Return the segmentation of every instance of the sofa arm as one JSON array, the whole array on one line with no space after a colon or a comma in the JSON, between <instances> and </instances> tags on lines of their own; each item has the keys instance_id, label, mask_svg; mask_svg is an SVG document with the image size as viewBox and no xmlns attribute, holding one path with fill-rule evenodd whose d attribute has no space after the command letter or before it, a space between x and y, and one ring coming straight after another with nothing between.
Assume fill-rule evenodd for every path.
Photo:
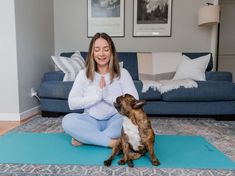
<instances>
[{"instance_id":1,"label":"sofa arm","mask_svg":"<svg viewBox=\"0 0 235 176\"><path fill-rule=\"evenodd\" d=\"M217 72L209 71L207 72L206 73L206 80L217 81L227 81L232 82L232 73L230 72Z\"/></svg>"},{"instance_id":2,"label":"sofa arm","mask_svg":"<svg viewBox=\"0 0 235 176\"><path fill-rule=\"evenodd\" d=\"M64 73L61 71L55 71L51 72L46 72L43 77L43 80L41 81L63 81Z\"/></svg>"}]
</instances>

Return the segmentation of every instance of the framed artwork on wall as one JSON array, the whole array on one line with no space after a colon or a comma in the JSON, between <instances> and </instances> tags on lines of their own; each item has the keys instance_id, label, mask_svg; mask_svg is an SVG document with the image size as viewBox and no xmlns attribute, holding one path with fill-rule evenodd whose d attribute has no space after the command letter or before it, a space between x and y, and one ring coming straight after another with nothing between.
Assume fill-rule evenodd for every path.
<instances>
[{"instance_id":1,"label":"framed artwork on wall","mask_svg":"<svg viewBox=\"0 0 235 176\"><path fill-rule=\"evenodd\" d=\"M133 36L149 36L153 37L164 36L171 36L171 26L172 6L172 0L134 0L134 15Z\"/></svg>"},{"instance_id":2,"label":"framed artwork on wall","mask_svg":"<svg viewBox=\"0 0 235 176\"><path fill-rule=\"evenodd\" d=\"M104 32L108 34L113 37L124 37L124 0L88 0L87 2L88 22L88 37L93 37L95 33L100 32Z\"/></svg>"}]
</instances>

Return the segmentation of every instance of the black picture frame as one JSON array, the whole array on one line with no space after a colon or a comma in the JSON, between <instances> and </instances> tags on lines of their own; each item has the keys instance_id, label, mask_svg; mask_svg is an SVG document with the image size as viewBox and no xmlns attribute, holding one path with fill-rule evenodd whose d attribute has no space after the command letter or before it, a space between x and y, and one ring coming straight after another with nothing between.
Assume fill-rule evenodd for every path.
<instances>
[{"instance_id":1,"label":"black picture frame","mask_svg":"<svg viewBox=\"0 0 235 176\"><path fill-rule=\"evenodd\" d=\"M147 37L170 37L171 35L172 7L172 0L147 0L149 1L143 0L134 0L133 17L133 36L136 37L142 37L140 36Z\"/></svg>"},{"instance_id":2,"label":"black picture frame","mask_svg":"<svg viewBox=\"0 0 235 176\"><path fill-rule=\"evenodd\" d=\"M123 37L125 36L125 32L124 28L125 23L124 18L125 20L125 13L124 15L125 9L125 0L112 0L114 1L106 0L87 0L87 11L88 15L87 30L87 36L89 37L93 37L95 33L100 32L104 32L108 34L113 37Z\"/></svg>"}]
</instances>

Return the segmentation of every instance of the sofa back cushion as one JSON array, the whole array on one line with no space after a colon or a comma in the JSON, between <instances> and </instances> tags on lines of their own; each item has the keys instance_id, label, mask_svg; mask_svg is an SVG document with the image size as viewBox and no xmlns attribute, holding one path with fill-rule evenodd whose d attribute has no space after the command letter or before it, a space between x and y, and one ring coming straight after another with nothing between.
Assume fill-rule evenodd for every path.
<instances>
[{"instance_id":1,"label":"sofa back cushion","mask_svg":"<svg viewBox=\"0 0 235 176\"><path fill-rule=\"evenodd\" d=\"M119 61L123 62L123 67L127 69L132 77L133 80L139 80L138 69L137 57L137 53L135 52L118 52Z\"/></svg>"},{"instance_id":2,"label":"sofa back cushion","mask_svg":"<svg viewBox=\"0 0 235 176\"><path fill-rule=\"evenodd\" d=\"M137 53L135 52L118 52L119 62L123 62L123 67L128 70L128 71L132 77L133 80L139 80L138 72L137 57ZM60 55L66 57L71 57L74 52L63 52L65 53L61 53ZM86 59L87 55L87 52L80 52L83 58Z\"/></svg>"}]
</instances>

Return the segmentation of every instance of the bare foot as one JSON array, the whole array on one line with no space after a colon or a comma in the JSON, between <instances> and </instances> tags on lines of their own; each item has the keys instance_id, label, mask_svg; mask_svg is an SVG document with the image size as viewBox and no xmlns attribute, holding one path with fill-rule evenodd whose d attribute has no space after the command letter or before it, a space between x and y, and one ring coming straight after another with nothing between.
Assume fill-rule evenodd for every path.
<instances>
[{"instance_id":1,"label":"bare foot","mask_svg":"<svg viewBox=\"0 0 235 176\"><path fill-rule=\"evenodd\" d=\"M71 144L76 147L84 144L82 144L82 143L73 138L72 139Z\"/></svg>"}]
</instances>

